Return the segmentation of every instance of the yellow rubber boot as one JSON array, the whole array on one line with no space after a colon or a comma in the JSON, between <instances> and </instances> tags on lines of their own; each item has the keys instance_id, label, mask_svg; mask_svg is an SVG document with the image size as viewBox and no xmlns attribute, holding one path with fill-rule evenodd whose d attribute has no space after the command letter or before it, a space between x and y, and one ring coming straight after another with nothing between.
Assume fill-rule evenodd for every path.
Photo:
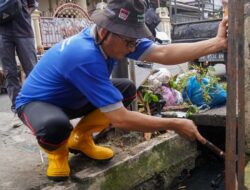
<instances>
[{"instance_id":1,"label":"yellow rubber boot","mask_svg":"<svg viewBox=\"0 0 250 190\"><path fill-rule=\"evenodd\" d=\"M68 153L67 142L66 144L53 151L44 150L48 155L48 161L47 176L48 178L53 180L56 181L60 181L65 180L69 177L70 171L70 169L68 161Z\"/></svg>"},{"instance_id":2,"label":"yellow rubber boot","mask_svg":"<svg viewBox=\"0 0 250 190\"><path fill-rule=\"evenodd\" d=\"M109 121L105 116L104 114L99 111L101 110L95 110L82 119L80 121L71 133L68 143L69 150L72 152L81 152L87 156L93 159L100 160L108 160L112 158L114 154L113 155L113 151L109 148L95 145L95 144L92 137L92 133L97 132L99 132L108 127L110 122Z\"/></svg>"}]
</instances>

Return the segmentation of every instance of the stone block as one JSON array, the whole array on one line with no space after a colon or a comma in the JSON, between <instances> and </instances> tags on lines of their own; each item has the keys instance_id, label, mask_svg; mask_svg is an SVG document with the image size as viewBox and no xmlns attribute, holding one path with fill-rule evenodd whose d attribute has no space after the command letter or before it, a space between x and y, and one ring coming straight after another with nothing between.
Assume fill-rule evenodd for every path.
<instances>
[{"instance_id":1,"label":"stone block","mask_svg":"<svg viewBox=\"0 0 250 190\"><path fill-rule=\"evenodd\" d=\"M154 180L158 178L164 179L164 181L161 188L166 188L172 181L174 177L180 175L181 171L185 169L193 169L195 166L195 159L198 154L197 152L195 143L187 141L175 134L170 135L167 133L138 145L125 152L120 152L109 164L104 167L95 165L80 171L75 174L78 184L79 189L94 190L125 190L134 189L142 187L149 187L154 190L159 184Z\"/></svg>"}]
</instances>

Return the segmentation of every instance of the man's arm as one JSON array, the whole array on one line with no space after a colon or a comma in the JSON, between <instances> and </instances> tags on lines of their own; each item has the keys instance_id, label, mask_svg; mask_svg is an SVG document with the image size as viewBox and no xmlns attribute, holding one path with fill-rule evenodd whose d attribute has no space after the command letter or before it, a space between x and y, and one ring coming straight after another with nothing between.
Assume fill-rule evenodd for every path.
<instances>
[{"instance_id":1,"label":"man's arm","mask_svg":"<svg viewBox=\"0 0 250 190\"><path fill-rule=\"evenodd\" d=\"M197 139L199 141L204 144L206 141L200 134L197 129L197 128L194 123L190 120L186 119L170 118L162 118L146 115L138 112L130 111L123 107L112 111L103 113L106 115L106 116L116 128L118 128L135 131L148 132L158 131L165 130L172 130L176 132L183 137L189 139L189 140L193 140Z\"/></svg>"},{"instance_id":2,"label":"man's arm","mask_svg":"<svg viewBox=\"0 0 250 190\"><path fill-rule=\"evenodd\" d=\"M146 61L159 63L169 65L182 63L196 59L202 56L217 52L227 48L227 28L228 18L224 18L220 24L218 29L217 36L208 40L201 41L193 43L180 43L165 45L155 45L145 58Z\"/></svg>"}]
</instances>

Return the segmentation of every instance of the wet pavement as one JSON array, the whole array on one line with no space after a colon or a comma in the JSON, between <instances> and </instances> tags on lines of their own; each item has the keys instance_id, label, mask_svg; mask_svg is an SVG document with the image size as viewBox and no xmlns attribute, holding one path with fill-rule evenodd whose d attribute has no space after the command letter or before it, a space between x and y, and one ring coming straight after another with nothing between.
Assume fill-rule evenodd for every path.
<instances>
[{"instance_id":1,"label":"wet pavement","mask_svg":"<svg viewBox=\"0 0 250 190\"><path fill-rule=\"evenodd\" d=\"M0 159L0 190L20 190L27 189L30 187L35 187L44 182L44 178L45 166L41 160L40 151L35 139L28 128L23 125L18 125L15 127L13 127L13 123L21 124L20 120L10 111L10 101L7 94L0 94L0 149L1 154Z\"/></svg>"},{"instance_id":2,"label":"wet pavement","mask_svg":"<svg viewBox=\"0 0 250 190\"><path fill-rule=\"evenodd\" d=\"M8 97L6 93L2 94L0 92L0 113L3 112L11 113L10 107L11 105L10 99Z\"/></svg>"}]
</instances>

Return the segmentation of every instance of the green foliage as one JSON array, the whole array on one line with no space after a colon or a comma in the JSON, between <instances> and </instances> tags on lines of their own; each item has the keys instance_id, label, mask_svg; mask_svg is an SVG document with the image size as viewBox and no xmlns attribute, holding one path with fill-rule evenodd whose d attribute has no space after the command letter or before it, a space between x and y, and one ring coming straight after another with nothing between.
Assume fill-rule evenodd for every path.
<instances>
[{"instance_id":1,"label":"green foliage","mask_svg":"<svg viewBox=\"0 0 250 190\"><path fill-rule=\"evenodd\" d=\"M155 102L155 103L159 102L159 100L158 96L153 93L154 92L150 90L146 90L144 94L143 100L146 102L150 104L151 102Z\"/></svg>"},{"instance_id":2,"label":"green foliage","mask_svg":"<svg viewBox=\"0 0 250 190\"><path fill-rule=\"evenodd\" d=\"M222 82L221 85L222 87L226 92L227 88L227 83L226 82Z\"/></svg>"},{"instance_id":3,"label":"green foliage","mask_svg":"<svg viewBox=\"0 0 250 190\"><path fill-rule=\"evenodd\" d=\"M189 117L193 114L198 112L199 110L199 108L198 107L194 105L190 105L188 108L187 113L186 111L186 116Z\"/></svg>"},{"instance_id":4,"label":"green foliage","mask_svg":"<svg viewBox=\"0 0 250 190\"><path fill-rule=\"evenodd\" d=\"M187 83L188 79L192 76L195 76L196 74L196 73L192 71L188 71L190 72L185 72L187 73L183 74L179 77L176 76L170 79L169 83L169 87L177 90L180 92L182 92Z\"/></svg>"}]
</instances>

